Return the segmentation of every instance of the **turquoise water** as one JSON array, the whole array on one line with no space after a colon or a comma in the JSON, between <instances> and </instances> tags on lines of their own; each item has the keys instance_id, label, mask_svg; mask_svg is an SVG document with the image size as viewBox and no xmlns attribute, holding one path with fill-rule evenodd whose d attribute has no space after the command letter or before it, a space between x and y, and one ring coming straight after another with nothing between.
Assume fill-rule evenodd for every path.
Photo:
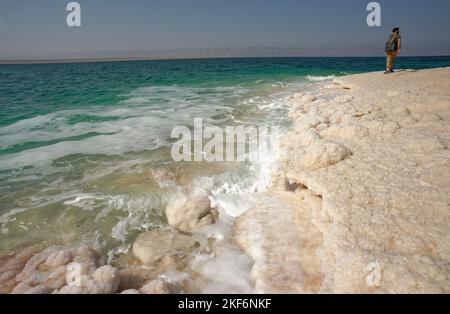
<instances>
[{"instance_id":1,"label":"turquoise water","mask_svg":"<svg viewBox=\"0 0 450 314\"><path fill-rule=\"evenodd\" d=\"M205 123L215 125L280 125L284 131L290 127L284 99L293 93L311 88L318 82L345 74L384 70L384 58L268 58L264 59L221 59L18 65L0 65L0 250L7 250L33 242L64 243L83 240L99 242L113 251L127 248L138 232L166 226L164 211L167 205L180 198L192 195L192 190L200 189L205 193L236 193L256 190L268 183L259 175L263 165L175 163L170 159L170 148L174 141L170 136L172 128L177 125L192 126L193 118L203 118ZM418 58L400 58L397 67L417 69L450 66L450 57L422 57Z\"/></svg>"}]
</instances>

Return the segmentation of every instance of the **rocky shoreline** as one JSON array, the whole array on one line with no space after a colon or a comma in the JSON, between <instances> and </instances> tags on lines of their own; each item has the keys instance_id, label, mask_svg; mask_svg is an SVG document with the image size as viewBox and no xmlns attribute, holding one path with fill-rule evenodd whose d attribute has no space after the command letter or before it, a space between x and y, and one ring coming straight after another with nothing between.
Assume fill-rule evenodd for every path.
<instances>
[{"instance_id":1,"label":"rocky shoreline","mask_svg":"<svg viewBox=\"0 0 450 314\"><path fill-rule=\"evenodd\" d=\"M321 97L317 99L312 95L298 95L292 99L293 105L291 114L296 124L296 129L285 142L285 152L281 175L291 183L307 189L322 198L321 209L312 212L312 221L322 235L323 241L316 254L322 262L323 278L321 292L345 293L450 293L450 132L450 68L416 71L401 71L388 76L378 73L370 73L343 77L324 87Z\"/></svg>"},{"instance_id":2,"label":"rocky shoreline","mask_svg":"<svg viewBox=\"0 0 450 314\"><path fill-rule=\"evenodd\" d=\"M279 171L274 174L274 186L266 192L254 195L250 208L236 220L226 216L219 206L213 209L207 195L196 195L167 207L166 214L170 228L153 230L139 236L128 254L122 254L113 265L108 265L100 249L84 245L54 246L32 245L0 257L0 293L114 293L137 294L202 293L214 292L229 293L415 293L450 292L450 110L450 68L418 71L403 71L387 76L377 73L346 76L335 80L332 84L323 83L319 94L297 94L290 98L290 116L295 123L295 130L283 138Z\"/></svg>"}]
</instances>

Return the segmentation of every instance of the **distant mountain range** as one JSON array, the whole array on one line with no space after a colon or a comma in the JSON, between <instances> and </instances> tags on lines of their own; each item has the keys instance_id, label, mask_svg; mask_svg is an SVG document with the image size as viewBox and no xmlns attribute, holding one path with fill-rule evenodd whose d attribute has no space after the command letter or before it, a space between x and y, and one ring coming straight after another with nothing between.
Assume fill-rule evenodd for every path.
<instances>
[{"instance_id":1,"label":"distant mountain range","mask_svg":"<svg viewBox=\"0 0 450 314\"><path fill-rule=\"evenodd\" d=\"M67 62L90 61L136 60L167 59L211 58L252 57L338 57L359 56L363 57L376 56L384 56L383 47L363 47L329 48L264 47L247 47L243 48L213 48L191 49L158 50L148 51L116 51L80 52L55 54L30 58L25 55L5 58L0 58L0 63L27 63L50 62ZM435 51L431 53L422 49L413 47L409 47L408 49L404 49L404 55L418 56L419 55L448 55L448 51Z\"/></svg>"}]
</instances>

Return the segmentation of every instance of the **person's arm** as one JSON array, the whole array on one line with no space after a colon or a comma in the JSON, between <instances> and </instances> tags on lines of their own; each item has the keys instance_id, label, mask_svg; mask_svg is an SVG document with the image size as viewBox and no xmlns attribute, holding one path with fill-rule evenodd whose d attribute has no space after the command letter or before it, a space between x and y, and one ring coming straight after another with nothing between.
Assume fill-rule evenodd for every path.
<instances>
[{"instance_id":1,"label":"person's arm","mask_svg":"<svg viewBox=\"0 0 450 314\"><path fill-rule=\"evenodd\" d=\"M399 38L398 41L398 49L397 54L400 55L401 51L401 38Z\"/></svg>"}]
</instances>

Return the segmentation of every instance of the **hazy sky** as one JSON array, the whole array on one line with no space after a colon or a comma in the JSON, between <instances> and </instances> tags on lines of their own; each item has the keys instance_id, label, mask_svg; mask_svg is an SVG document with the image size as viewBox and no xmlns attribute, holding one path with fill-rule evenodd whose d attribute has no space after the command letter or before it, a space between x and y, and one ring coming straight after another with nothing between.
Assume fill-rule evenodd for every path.
<instances>
[{"instance_id":1,"label":"hazy sky","mask_svg":"<svg viewBox=\"0 0 450 314\"><path fill-rule=\"evenodd\" d=\"M450 0L392 0L378 1L382 7L382 27L369 28L366 23L368 0L165 0L79 0L82 10L81 28L69 28L66 23L66 6L69 0L0 0L0 58L48 58L163 55L169 50L180 50L194 54L234 54L263 55L271 54L338 55L383 55L384 45L392 27L397 25L402 28L404 43L404 53L410 55L450 55ZM203 48L214 49L205 52ZM226 51L220 48L231 48Z\"/></svg>"}]
</instances>

